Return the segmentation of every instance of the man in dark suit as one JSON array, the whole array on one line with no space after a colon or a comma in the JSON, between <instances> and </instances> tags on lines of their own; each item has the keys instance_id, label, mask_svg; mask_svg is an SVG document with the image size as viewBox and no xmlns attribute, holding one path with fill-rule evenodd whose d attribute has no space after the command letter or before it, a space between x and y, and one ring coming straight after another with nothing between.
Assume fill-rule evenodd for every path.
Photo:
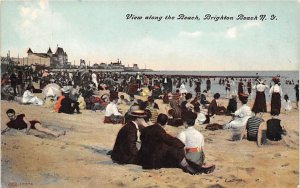
<instances>
[{"instance_id":1,"label":"man in dark suit","mask_svg":"<svg viewBox=\"0 0 300 188\"><path fill-rule=\"evenodd\" d=\"M142 131L141 136L141 143L142 141L141 149L139 152L139 164L145 169L157 169L165 167L171 167L175 168L180 167L186 172L193 174L198 173L191 167L190 167L185 158L184 148L184 144L177 138L170 135L166 133L162 126L163 126L167 123L168 119L167 115L163 114L159 114L156 124L147 127Z\"/></svg>"},{"instance_id":2,"label":"man in dark suit","mask_svg":"<svg viewBox=\"0 0 300 188\"><path fill-rule=\"evenodd\" d=\"M136 110L131 112L128 114L132 117L131 120L133 121L130 121L123 126L120 130L117 136L111 155L112 160L120 164L137 164L138 158L138 151L140 148L140 132L143 128L145 124L146 124L144 119L146 116L143 110Z\"/></svg>"}]
</instances>

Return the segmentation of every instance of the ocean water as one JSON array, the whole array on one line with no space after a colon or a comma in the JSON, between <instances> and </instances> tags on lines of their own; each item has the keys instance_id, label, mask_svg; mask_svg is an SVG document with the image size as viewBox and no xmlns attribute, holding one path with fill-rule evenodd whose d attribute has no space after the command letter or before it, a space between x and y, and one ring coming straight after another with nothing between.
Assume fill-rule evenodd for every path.
<instances>
[{"instance_id":1,"label":"ocean water","mask_svg":"<svg viewBox=\"0 0 300 188\"><path fill-rule=\"evenodd\" d=\"M291 101L296 101L295 90L294 88L299 79L299 71L155 71L151 72L143 72L146 74L152 75L156 74L157 75L176 75L199 76L204 76L216 77L211 79L211 94L220 93L222 98L225 98L226 96L225 86L219 84L219 77L253 77L259 76L262 79L266 80L266 84L270 86L270 83L273 84L271 81L273 77L278 75L280 76L281 86L283 91L283 95L288 95ZM202 79L201 90L202 92L206 87L206 79ZM267 102L271 102L270 101L269 89L267 89L266 93L266 98ZM194 87L190 88L187 82L186 87L189 92L194 93ZM294 85L285 84L286 80L294 80ZM250 99L255 99L255 92L256 91L252 90L252 94L250 95ZM236 91L238 83L239 79L240 78L236 79ZM251 85L255 84L254 80ZM243 90L247 93L246 89ZM246 85L245 81L243 85ZM130 74L135 74L134 72Z\"/></svg>"}]
</instances>

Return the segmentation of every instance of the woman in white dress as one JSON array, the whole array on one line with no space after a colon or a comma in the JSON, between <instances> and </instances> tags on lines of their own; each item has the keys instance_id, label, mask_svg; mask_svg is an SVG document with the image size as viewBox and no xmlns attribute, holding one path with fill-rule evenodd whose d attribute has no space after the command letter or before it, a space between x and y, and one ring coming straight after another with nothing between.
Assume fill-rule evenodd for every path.
<instances>
[{"instance_id":1,"label":"woman in white dress","mask_svg":"<svg viewBox=\"0 0 300 188\"><path fill-rule=\"evenodd\" d=\"M242 127L246 126L248 119L251 117L252 113L251 108L247 105L248 99L248 95L246 94L242 94L241 93L240 98L242 105L238 110L237 109L233 115L234 116L233 120L223 126L223 129L238 129Z\"/></svg>"},{"instance_id":2,"label":"woman in white dress","mask_svg":"<svg viewBox=\"0 0 300 188\"><path fill-rule=\"evenodd\" d=\"M282 104L283 108L286 112L291 110L292 109L291 102L289 99L288 95L286 93L284 96L284 101L283 99Z\"/></svg>"}]
</instances>

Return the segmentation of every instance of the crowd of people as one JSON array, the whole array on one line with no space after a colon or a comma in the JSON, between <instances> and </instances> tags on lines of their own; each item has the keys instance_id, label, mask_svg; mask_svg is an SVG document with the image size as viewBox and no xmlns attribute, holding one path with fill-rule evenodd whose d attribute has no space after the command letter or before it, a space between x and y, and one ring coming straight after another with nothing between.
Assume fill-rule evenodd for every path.
<instances>
[{"instance_id":1,"label":"crowd of people","mask_svg":"<svg viewBox=\"0 0 300 188\"><path fill-rule=\"evenodd\" d=\"M11 93L1 91L2 99L16 99L21 96L21 103L25 101L37 105L42 105L52 108L55 113L80 114L83 109L100 110L105 114L104 123L123 124L118 134L113 148L110 153L113 161L122 164L137 164L146 169L155 169L165 167L178 167L191 174L210 173L214 171L215 165L205 163L204 146L204 136L193 125L206 125L206 129L232 129L232 141L241 140L245 138L250 141L256 141L258 146L260 147L271 141L281 140L281 136L287 133L278 116L283 108L285 112L292 110L290 99L287 94L283 95L279 76L273 77L271 87L261 78L257 77L253 79L220 78L219 84L225 86L228 103L227 107L220 105L219 100L221 96L219 92L211 95L211 78L157 75L108 73L96 73L92 71L60 72L55 73L47 70L43 70L39 72L33 72L24 79L22 72L15 69L11 74L3 74L1 82L2 86L9 83L12 89ZM10 120L5 129L1 131L2 135L11 128L18 129L26 129L27 134L31 128L58 137L66 132L57 132L44 128L39 121L27 121L24 114L17 115L13 109L8 109L7 114ZM165 124L176 127L184 125L185 129L176 137L170 135L164 130ZM268 89L271 96L270 113L272 118L268 120L263 120L263 114L267 112L266 93ZM231 116L232 120L222 125L217 124L212 120L216 116ZM248 106L248 98L252 91L256 93L253 106ZM295 87L297 108L299 99L299 80ZM126 112L120 111L118 104L128 105L130 109ZM34 97L34 93L41 93L45 94L42 102ZM33 82L39 83L39 88L33 87ZM201 86L206 79L206 86L203 90ZM137 95L143 96L145 100L137 99ZM156 104L160 99L164 105ZM208 100L209 96L213 96L212 101ZM187 89L186 84L193 90ZM237 105L239 100L242 105Z\"/></svg>"}]
</instances>

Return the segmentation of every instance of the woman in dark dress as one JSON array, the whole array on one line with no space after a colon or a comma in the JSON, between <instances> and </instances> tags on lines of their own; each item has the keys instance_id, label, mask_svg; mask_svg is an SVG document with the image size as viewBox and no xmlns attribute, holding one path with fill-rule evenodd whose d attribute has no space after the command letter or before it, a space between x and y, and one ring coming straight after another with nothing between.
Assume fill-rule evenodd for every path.
<instances>
[{"instance_id":1,"label":"woman in dark dress","mask_svg":"<svg viewBox=\"0 0 300 188\"><path fill-rule=\"evenodd\" d=\"M275 83L274 84L270 89L271 101L271 115L278 115L280 114L281 106L281 102L282 90L280 85L279 84L280 81L278 77L275 77L271 80Z\"/></svg>"},{"instance_id":2,"label":"woman in dark dress","mask_svg":"<svg viewBox=\"0 0 300 188\"><path fill-rule=\"evenodd\" d=\"M255 114L263 112L267 112L266 100L265 91L269 86L265 84L265 80L262 80L258 79L258 84L253 87L256 91L256 95L254 103L252 110Z\"/></svg>"}]
</instances>

